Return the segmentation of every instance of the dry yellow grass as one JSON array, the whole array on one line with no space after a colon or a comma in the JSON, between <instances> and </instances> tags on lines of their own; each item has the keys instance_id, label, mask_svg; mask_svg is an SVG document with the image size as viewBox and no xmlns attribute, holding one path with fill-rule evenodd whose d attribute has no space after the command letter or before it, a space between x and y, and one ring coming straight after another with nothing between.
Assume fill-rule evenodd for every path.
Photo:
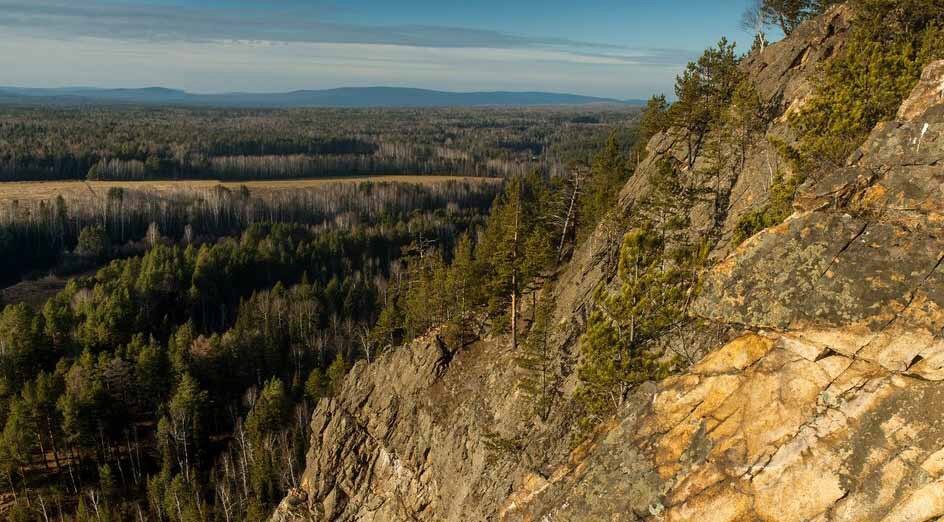
<instances>
[{"instance_id":1,"label":"dry yellow grass","mask_svg":"<svg viewBox=\"0 0 944 522\"><path fill-rule=\"evenodd\" d=\"M458 176L437 176L390 175L386 176L339 177L333 178L228 182L222 182L213 180L149 181L72 181L24 182L0 182L0 203L8 203L14 201L26 202L55 199L59 194L68 200L95 198L103 197L109 188L116 187L152 190L160 192L184 188L195 190L208 189L221 185L231 189L244 185L252 192L278 191L314 187L335 183L389 182L404 183L427 184L461 180L479 180L487 182L497 182L497 178L470 178Z\"/></svg>"}]
</instances>

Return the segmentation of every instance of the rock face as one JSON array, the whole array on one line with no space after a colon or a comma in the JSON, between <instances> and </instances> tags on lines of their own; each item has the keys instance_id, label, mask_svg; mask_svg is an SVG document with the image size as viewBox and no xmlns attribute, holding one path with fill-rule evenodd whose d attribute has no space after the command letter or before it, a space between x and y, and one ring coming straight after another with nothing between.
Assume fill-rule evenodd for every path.
<instances>
[{"instance_id":1,"label":"rock face","mask_svg":"<svg viewBox=\"0 0 944 522\"><path fill-rule=\"evenodd\" d=\"M617 415L574 449L568 436L568 407L576 380L572 370L584 306L592 289L612 276L608 266L620 232L601 229L578 253L556 284L557 349L562 376L561 395L549 420L538 420L516 391L517 370L506 338L487 339L460 349L447 347L435 333L352 370L339 397L320 402L312 420L312 445L301 487L284 500L272 520L359 521L636 521L920 521L944 519L944 198L944 97L944 62L932 64L894 122L879 125L846 166L802 188L793 217L734 248L723 244L694 306L697 314L726 333L700 339L713 350L690 369L665 381L640 386ZM848 26L848 13L840 7L745 62L761 91L787 112L803 103L815 64L834 55ZM741 202L733 203L724 229L729 230L738 214L766 200L764 150L757 147L731 182ZM649 161L623 191L621 206L629 213L655 163ZM649 147L655 155L684 154L669 133L655 137ZM777 121L767 134L789 138L785 123Z\"/></svg>"},{"instance_id":2,"label":"rock face","mask_svg":"<svg viewBox=\"0 0 944 522\"><path fill-rule=\"evenodd\" d=\"M495 411L513 403L504 399L504 375L490 364L500 360L507 369L514 366L509 354L496 350L502 343L479 343L454 354L434 332L409 346L387 354L372 364L358 364L347 377L344 393L334 399L322 401L315 411L312 424L312 446L300 489L292 494L281 507L275 520L356 520L371 521L420 520L487 520L492 506L499 503L515 477L505 468L503 473L485 473L487 467L503 470L501 462L491 462L488 444Z\"/></svg>"},{"instance_id":3,"label":"rock face","mask_svg":"<svg viewBox=\"0 0 944 522\"><path fill-rule=\"evenodd\" d=\"M705 318L741 326L743 334L681 375L639 392L617 423L595 440L595 448L557 482L518 510L517 520L630 520L925 521L944 517L944 338L944 239L941 235L944 172L937 165L944 157L944 106L925 97L921 85L905 105L914 118L879 126L848 167L804 189L795 215L782 225L763 232L746 243L712 271L695 307ZM943 62L930 65L923 84L944 81Z\"/></svg>"},{"instance_id":4,"label":"rock face","mask_svg":"<svg viewBox=\"0 0 944 522\"><path fill-rule=\"evenodd\" d=\"M741 62L741 69L775 117L765 132L754 138L745 150L729 150L724 154L729 158L726 165L718 168L718 194L703 196L703 201L693 209L691 219L693 236L718 235L720 242L712 256L719 260L730 251L730 241L739 220L744 214L768 202L770 188L777 173L786 173L789 167L781 158L776 143L793 144L794 138L786 118L805 104L813 89L811 81L823 64L842 50L853 19L851 10L840 4L821 17L803 24L787 38L749 55ZM686 159L689 153L687 142L678 132L671 129L655 136L650 142L648 148L650 154L620 193L620 206L629 213L640 198L648 194L650 176L667 157L683 165L683 172L689 172ZM701 153L691 170L705 172L715 167L707 154ZM719 195L724 200L717 207L714 198Z\"/></svg>"}]
</instances>

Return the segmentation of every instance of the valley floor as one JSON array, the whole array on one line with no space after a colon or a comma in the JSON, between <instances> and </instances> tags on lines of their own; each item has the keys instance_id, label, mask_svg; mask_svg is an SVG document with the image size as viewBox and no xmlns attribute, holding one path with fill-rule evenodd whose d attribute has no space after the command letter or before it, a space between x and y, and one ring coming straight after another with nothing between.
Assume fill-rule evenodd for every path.
<instances>
[{"instance_id":1,"label":"valley floor","mask_svg":"<svg viewBox=\"0 0 944 522\"><path fill-rule=\"evenodd\" d=\"M336 183L355 183L374 182L428 184L467 180L478 180L495 183L500 182L499 178L476 178L447 175L405 175L323 177L322 178L252 181L178 180L122 181L40 181L6 182L0 183L0 204L15 201L21 202L51 200L61 194L66 200L86 199L90 197L103 198L109 189L117 187L121 188L164 192L181 189L198 190L205 190L220 186L232 189L244 186L251 191L265 192L309 188Z\"/></svg>"}]
</instances>

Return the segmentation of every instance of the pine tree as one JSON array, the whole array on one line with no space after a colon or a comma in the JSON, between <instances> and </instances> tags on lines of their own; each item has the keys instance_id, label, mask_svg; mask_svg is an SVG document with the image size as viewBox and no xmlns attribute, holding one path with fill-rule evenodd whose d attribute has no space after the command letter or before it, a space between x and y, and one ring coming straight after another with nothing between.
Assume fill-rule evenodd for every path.
<instances>
[{"instance_id":1,"label":"pine tree","mask_svg":"<svg viewBox=\"0 0 944 522\"><path fill-rule=\"evenodd\" d=\"M94 356L89 351L85 351L64 375L65 388L63 393L58 399L56 405L62 419L62 430L65 437L65 442L71 453L81 455L81 451L97 448L98 436L107 424L109 419L109 414L107 393Z\"/></svg>"},{"instance_id":2,"label":"pine tree","mask_svg":"<svg viewBox=\"0 0 944 522\"><path fill-rule=\"evenodd\" d=\"M329 367L327 371L328 385L331 394L335 395L339 393L344 380L344 378L350 369L350 365L346 361L340 353L338 353L335 359Z\"/></svg>"},{"instance_id":3,"label":"pine tree","mask_svg":"<svg viewBox=\"0 0 944 522\"><path fill-rule=\"evenodd\" d=\"M42 316L37 314L25 303L6 306L0 313L0 397L5 390L18 390L28 377L35 374L37 369L45 362L47 355L42 348L42 333L43 327Z\"/></svg>"},{"instance_id":4,"label":"pine tree","mask_svg":"<svg viewBox=\"0 0 944 522\"><path fill-rule=\"evenodd\" d=\"M404 335L404 325L405 321L399 303L399 299L391 299L381 312L371 332L371 342L378 346L382 350L399 345L403 341Z\"/></svg>"},{"instance_id":5,"label":"pine tree","mask_svg":"<svg viewBox=\"0 0 944 522\"><path fill-rule=\"evenodd\" d=\"M5 425L0 435L0 471L7 477L12 489L16 490L13 477L17 475L25 479L25 469L32 461L32 456L36 448L38 433L38 428L34 414L30 411L27 401L14 397L9 404Z\"/></svg>"},{"instance_id":6,"label":"pine tree","mask_svg":"<svg viewBox=\"0 0 944 522\"><path fill-rule=\"evenodd\" d=\"M76 248L76 253L80 256L96 261L100 261L104 259L109 255L111 245L110 240L104 228L100 226L92 226L83 228L79 235L78 244Z\"/></svg>"},{"instance_id":7,"label":"pine tree","mask_svg":"<svg viewBox=\"0 0 944 522\"><path fill-rule=\"evenodd\" d=\"M672 126L682 131L686 140L687 157L686 164L687 170L692 170L701 154L709 133L728 106L736 86L740 83L743 74L738 68L739 61L735 53L735 45L722 38L716 46L705 50L702 56L697 60L688 64L685 70L677 79L675 89L678 100L670 107L668 114Z\"/></svg>"},{"instance_id":8,"label":"pine tree","mask_svg":"<svg viewBox=\"0 0 944 522\"><path fill-rule=\"evenodd\" d=\"M650 351L650 344L669 328L684 317L685 293L687 287L680 271L664 259L664 243L660 234L649 229L636 229L626 235L621 250L619 272L621 287L617 293L598 296L585 333L580 342L582 358L579 373L581 384L579 394L593 422L619 407L631 387L647 380L661 378L666 368L657 360L660 354Z\"/></svg>"},{"instance_id":9,"label":"pine tree","mask_svg":"<svg viewBox=\"0 0 944 522\"><path fill-rule=\"evenodd\" d=\"M22 393L22 397L33 417L37 430L37 437L41 453L44 455L51 450L58 471L61 466L59 447L61 439L61 416L56 407L56 402L63 392L63 383L60 375L42 372L37 375L35 379L24 386Z\"/></svg>"},{"instance_id":10,"label":"pine tree","mask_svg":"<svg viewBox=\"0 0 944 522\"><path fill-rule=\"evenodd\" d=\"M319 368L313 368L305 382L304 389L305 397L310 401L315 403L321 398L329 395L329 384L328 379L324 372Z\"/></svg>"},{"instance_id":11,"label":"pine tree","mask_svg":"<svg viewBox=\"0 0 944 522\"><path fill-rule=\"evenodd\" d=\"M43 307L44 329L45 336L50 339L54 348L60 353L67 353L72 346L71 334L77 320L71 304L72 292L68 290L59 293L47 300Z\"/></svg>"},{"instance_id":12,"label":"pine tree","mask_svg":"<svg viewBox=\"0 0 944 522\"><path fill-rule=\"evenodd\" d=\"M483 236L481 251L488 252L488 256L481 258L488 271L488 292L490 296L489 311L503 318L510 318L513 348L517 348L518 331L518 304L521 288L521 254L523 235L523 181L519 178L514 178L507 186L504 192L496 202L490 215ZM505 308L511 310L506 314L499 314ZM507 324L502 320L497 325L501 327Z\"/></svg>"},{"instance_id":13,"label":"pine tree","mask_svg":"<svg viewBox=\"0 0 944 522\"><path fill-rule=\"evenodd\" d=\"M192 468L200 462L204 439L207 434L205 430L205 419L209 396L189 374L184 374L177 386L167 408L167 414L161 422L159 427L160 437L163 441L165 459L165 463L176 463L178 469L189 481Z\"/></svg>"},{"instance_id":14,"label":"pine tree","mask_svg":"<svg viewBox=\"0 0 944 522\"><path fill-rule=\"evenodd\" d=\"M469 234L463 234L459 239L454 250L452 262L449 267L447 276L446 289L447 295L454 300L456 312L460 320L464 320L469 311L477 307L483 303L481 288L481 277L478 272L479 268L475 260L473 243Z\"/></svg>"},{"instance_id":15,"label":"pine tree","mask_svg":"<svg viewBox=\"0 0 944 522\"><path fill-rule=\"evenodd\" d=\"M140 349L136 356L134 373L143 404L148 412L156 412L160 405L164 403L172 385L171 366L167 356L167 352L152 338L149 343Z\"/></svg>"},{"instance_id":16,"label":"pine tree","mask_svg":"<svg viewBox=\"0 0 944 522\"><path fill-rule=\"evenodd\" d=\"M808 0L763 0L761 7L761 13L767 23L771 23L776 25L787 35L793 32L800 23L810 16L809 8L811 2Z\"/></svg>"},{"instance_id":17,"label":"pine tree","mask_svg":"<svg viewBox=\"0 0 944 522\"><path fill-rule=\"evenodd\" d=\"M589 175L581 192L580 214L582 219L581 236L586 236L600 221L607 212L615 205L618 194L629 175L630 170L622 153L617 134L613 133L609 137L602 151L594 158Z\"/></svg>"},{"instance_id":18,"label":"pine tree","mask_svg":"<svg viewBox=\"0 0 944 522\"><path fill-rule=\"evenodd\" d=\"M524 375L519 383L519 388L533 405L536 413L541 419L546 420L549 414L553 401L557 394L560 379L555 358L551 349L551 341L553 337L553 303L550 299L545 297L537 303L534 320L520 354L516 359L516 363L523 370ZM548 293L551 289L545 288L544 292Z\"/></svg>"},{"instance_id":19,"label":"pine tree","mask_svg":"<svg viewBox=\"0 0 944 522\"><path fill-rule=\"evenodd\" d=\"M285 390L284 384L276 377L267 382L247 418L246 426L251 438L258 441L280 430L287 422L290 411L290 402Z\"/></svg>"},{"instance_id":20,"label":"pine tree","mask_svg":"<svg viewBox=\"0 0 944 522\"><path fill-rule=\"evenodd\" d=\"M648 143L657 133L667 130L671 125L671 121L669 111L669 105L665 95L654 95L648 101L646 106L643 110L641 115L633 152L637 165L645 156Z\"/></svg>"},{"instance_id":21,"label":"pine tree","mask_svg":"<svg viewBox=\"0 0 944 522\"><path fill-rule=\"evenodd\" d=\"M518 347L520 300L522 294L532 288L556 260L553 236L549 227L549 208L551 199L540 176L533 174L526 177L515 179L509 183L501 197L495 203L482 236L481 246L476 250L482 254L477 258L489 297L487 309L491 315L498 318L496 325L500 329L507 325L505 318L510 319L513 349Z\"/></svg>"},{"instance_id":22,"label":"pine tree","mask_svg":"<svg viewBox=\"0 0 944 522\"><path fill-rule=\"evenodd\" d=\"M790 122L800 135L799 150L803 175L817 175L821 169L845 166L845 161L879 122L893 118L901 103L917 82L925 65L934 60L944 58L944 5L937 1L919 0L858 0L854 3L856 19L840 55L825 64L823 74L817 76L813 95L799 112L791 115Z\"/></svg>"}]
</instances>

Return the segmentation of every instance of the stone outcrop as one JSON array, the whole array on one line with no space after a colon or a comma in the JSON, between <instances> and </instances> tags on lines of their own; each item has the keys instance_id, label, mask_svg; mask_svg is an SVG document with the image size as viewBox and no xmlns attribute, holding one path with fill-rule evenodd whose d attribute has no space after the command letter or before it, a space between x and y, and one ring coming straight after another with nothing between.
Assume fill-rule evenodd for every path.
<instances>
[{"instance_id":1,"label":"stone outcrop","mask_svg":"<svg viewBox=\"0 0 944 522\"><path fill-rule=\"evenodd\" d=\"M943 173L938 164L944 157L944 106L923 96L921 85L905 105L915 117L878 127L848 167L803 189L795 216L749 240L712 271L695 307L706 318L740 326L744 333L685 373L639 391L618 422L606 429L595 441L596 448L553 485L519 508L515 520L615 520L926 521L944 516L944 369L944 239L941 235ZM930 65L924 79L930 84L944 80L943 62Z\"/></svg>"},{"instance_id":2,"label":"stone outcrop","mask_svg":"<svg viewBox=\"0 0 944 522\"><path fill-rule=\"evenodd\" d=\"M495 389L503 375L479 368L479 359L501 358L507 366L513 366L508 355L493 351L499 345L481 343L454 353L433 333L409 346L389 353L371 364L357 364L346 379L345 392L334 399L321 401L313 415L312 446L300 488L284 502L275 520L358 520L371 521L459 519L485 521L488 504L500 502L500 492L510 487L512 477L498 476L494 482L486 479L482 469L489 465L484 428L492 426L493 402L504 399Z\"/></svg>"},{"instance_id":3,"label":"stone outcrop","mask_svg":"<svg viewBox=\"0 0 944 522\"><path fill-rule=\"evenodd\" d=\"M725 333L700 339L713 349L683 374L638 387L618 414L575 448L569 438L569 404L575 387L574 350L591 290L611 277L612 256L620 231L601 229L560 276L554 290L558 328L555 344L563 380L555 411L547 421L538 420L516 390L517 371L506 338L486 339L462 348L446 346L437 332L352 370L339 397L322 401L314 412L308 466L299 488L286 498L273 517L277 521L581 521L585 520L744 521L924 521L944 518L944 238L944 97L944 62L932 64L894 122L879 125L847 165L801 188L793 217L737 246L723 244L695 303L696 313ZM745 61L760 90L786 113L803 103L815 65L835 54L848 27L848 12L840 8L796 31L792 37ZM726 229L744 211L766 200L764 149L757 148L732 184L739 201L732 206ZM630 213L636 197L645 192L647 163L622 194L622 209ZM655 155L682 154L669 133L655 137L649 147ZM789 136L783 121L775 121L767 135Z\"/></svg>"},{"instance_id":4,"label":"stone outcrop","mask_svg":"<svg viewBox=\"0 0 944 522\"><path fill-rule=\"evenodd\" d=\"M741 217L746 213L763 205L768 201L770 188L777 174L786 174L790 167L781 158L777 143L794 145L795 139L786 118L805 104L812 92L812 80L823 64L842 50L852 23L852 11L843 4L833 8L821 17L803 24L787 38L749 55L742 60L741 69L753 85L762 101L768 105L773 119L766 131L755 137L745 151L726 151L730 164L718 172L719 179L711 184L721 187L717 194L706 194L691 212L691 228L694 237L703 237L707 234L719 235L719 243L712 255L718 260L730 252L732 235ZM682 166L683 173L689 172L686 160L689 153L686 139L672 128L653 137L648 146L649 155L620 193L620 206L629 213L638 200L648 194L650 185L649 179L662 161L669 159ZM708 172L715 168L710 157L702 152L696 159L693 171ZM719 216L715 215L715 197L723 198Z\"/></svg>"},{"instance_id":5,"label":"stone outcrop","mask_svg":"<svg viewBox=\"0 0 944 522\"><path fill-rule=\"evenodd\" d=\"M902 105L898 113L898 120L910 121L922 115L930 107L939 104L944 98L944 83L942 79L944 75L944 63L938 62L931 65L924 70L921 79L909 97Z\"/></svg>"}]
</instances>

